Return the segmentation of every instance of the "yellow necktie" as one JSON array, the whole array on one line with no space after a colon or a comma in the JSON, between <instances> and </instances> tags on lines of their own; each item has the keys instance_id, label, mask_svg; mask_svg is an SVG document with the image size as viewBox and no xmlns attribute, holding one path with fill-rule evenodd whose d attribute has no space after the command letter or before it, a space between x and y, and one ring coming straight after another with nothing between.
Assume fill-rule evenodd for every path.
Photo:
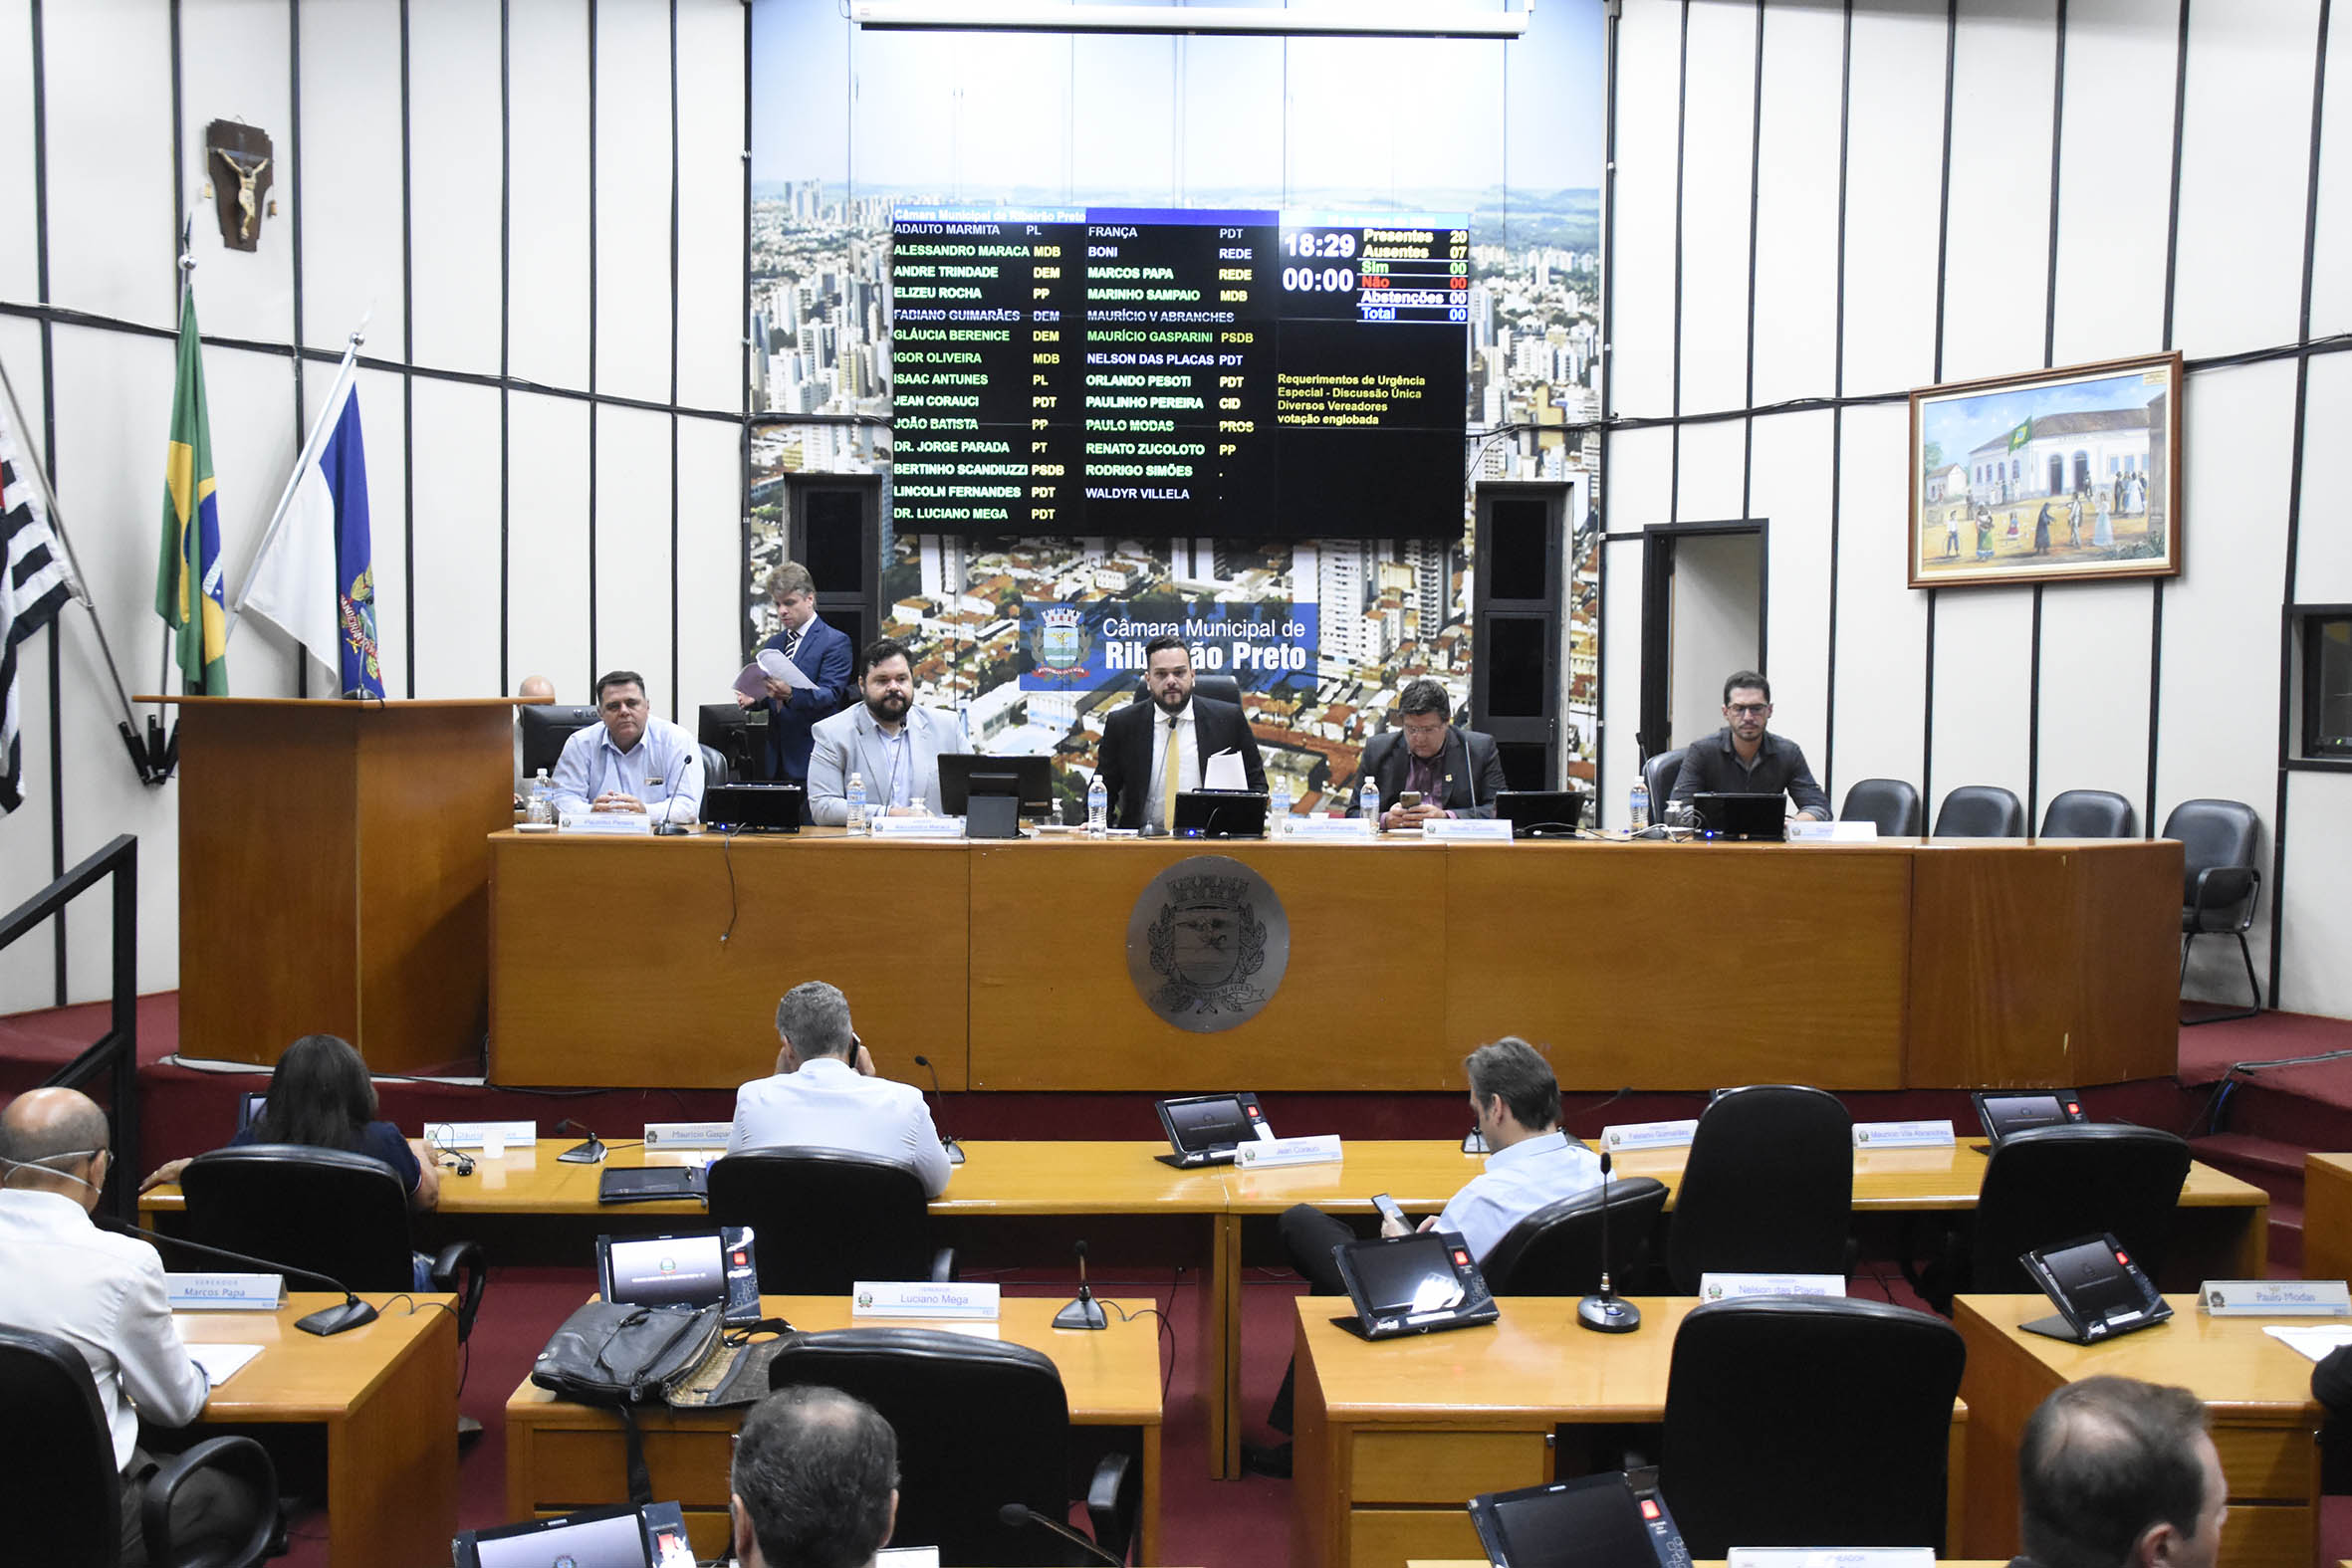
<instances>
[{"instance_id":1,"label":"yellow necktie","mask_svg":"<svg viewBox=\"0 0 2352 1568\"><path fill-rule=\"evenodd\" d=\"M1163 771L1161 826L1172 830L1178 795L1181 785L1180 734L1177 717L1171 716L1168 721L1168 732L1165 763Z\"/></svg>"}]
</instances>

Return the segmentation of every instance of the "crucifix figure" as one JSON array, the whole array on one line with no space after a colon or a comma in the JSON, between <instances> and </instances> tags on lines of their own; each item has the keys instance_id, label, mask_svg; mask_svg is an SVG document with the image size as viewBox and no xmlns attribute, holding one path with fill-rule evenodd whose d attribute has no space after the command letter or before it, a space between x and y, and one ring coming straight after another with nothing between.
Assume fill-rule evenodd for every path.
<instances>
[{"instance_id":1,"label":"crucifix figure","mask_svg":"<svg viewBox=\"0 0 2352 1568\"><path fill-rule=\"evenodd\" d=\"M267 155L250 162L229 149L222 148L215 151L238 176L239 184L236 200L242 216L238 239L249 242L253 239L257 209L254 180L269 166L271 160Z\"/></svg>"},{"instance_id":2,"label":"crucifix figure","mask_svg":"<svg viewBox=\"0 0 2352 1568\"><path fill-rule=\"evenodd\" d=\"M223 244L231 249L249 252L257 250L261 221L270 212L266 198L274 179L273 147L269 135L260 129L234 120L213 120L206 128L207 169L215 158L228 176L211 179L208 194L213 196Z\"/></svg>"}]
</instances>

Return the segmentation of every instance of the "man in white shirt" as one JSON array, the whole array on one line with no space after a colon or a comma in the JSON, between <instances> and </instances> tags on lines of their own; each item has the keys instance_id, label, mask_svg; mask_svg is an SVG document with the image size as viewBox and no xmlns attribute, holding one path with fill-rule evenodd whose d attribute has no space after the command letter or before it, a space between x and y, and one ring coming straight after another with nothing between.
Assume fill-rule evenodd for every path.
<instances>
[{"instance_id":1,"label":"man in white shirt","mask_svg":"<svg viewBox=\"0 0 2352 1568\"><path fill-rule=\"evenodd\" d=\"M830 1388L800 1386L773 1393L750 1410L737 1440L731 1472L731 1513L737 1568L789 1568L799 1564L870 1565L893 1531L898 1496L897 1442L891 1425L864 1402Z\"/></svg>"},{"instance_id":2,"label":"man in white shirt","mask_svg":"<svg viewBox=\"0 0 2352 1568\"><path fill-rule=\"evenodd\" d=\"M87 1096L70 1089L41 1087L18 1096L0 1115L0 1324L51 1334L70 1343L89 1364L111 1432L121 1482L122 1564L137 1568L146 1561L140 1503L158 1461L140 1446L141 1417L160 1428L181 1428L195 1420L207 1401L207 1380L174 1331L160 1258L151 1244L96 1229L91 1219L112 1164L106 1115ZM242 1483L215 1471L197 1469L174 1495L171 1521L174 1544L228 1543L244 1533L259 1502Z\"/></svg>"},{"instance_id":3,"label":"man in white shirt","mask_svg":"<svg viewBox=\"0 0 2352 1568\"><path fill-rule=\"evenodd\" d=\"M834 986L809 981L781 998L775 1019L781 1042L775 1075L741 1085L726 1154L758 1149L809 1147L844 1149L906 1164L920 1180L927 1198L937 1198L947 1187L951 1166L920 1089L876 1076L872 1058L853 1031L846 1000Z\"/></svg>"},{"instance_id":4,"label":"man in white shirt","mask_svg":"<svg viewBox=\"0 0 2352 1568\"><path fill-rule=\"evenodd\" d=\"M601 724L577 731L565 745L552 778L559 815L592 812L632 812L682 824L697 820L703 784L700 750L694 736L680 726L651 715L641 675L620 669L598 677L594 697Z\"/></svg>"}]
</instances>

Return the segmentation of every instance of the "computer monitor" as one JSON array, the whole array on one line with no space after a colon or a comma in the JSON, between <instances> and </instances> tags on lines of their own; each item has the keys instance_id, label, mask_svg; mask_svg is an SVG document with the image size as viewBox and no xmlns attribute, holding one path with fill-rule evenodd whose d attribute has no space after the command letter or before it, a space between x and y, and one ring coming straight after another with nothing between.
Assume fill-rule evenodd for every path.
<instances>
[{"instance_id":1,"label":"computer monitor","mask_svg":"<svg viewBox=\"0 0 2352 1568\"><path fill-rule=\"evenodd\" d=\"M696 1561L687 1538L680 1503L656 1502L637 1507L615 1506L581 1510L566 1515L459 1534L453 1541L453 1556L458 1568L542 1568L557 1563L583 1568L680 1568Z\"/></svg>"},{"instance_id":2,"label":"computer monitor","mask_svg":"<svg viewBox=\"0 0 2352 1568\"><path fill-rule=\"evenodd\" d=\"M528 705L517 709L522 741L522 771L526 782L544 770L552 774L567 742L578 731L600 722L596 708L588 706Z\"/></svg>"},{"instance_id":3,"label":"computer monitor","mask_svg":"<svg viewBox=\"0 0 2352 1568\"><path fill-rule=\"evenodd\" d=\"M1586 798L1583 790L1505 790L1496 794L1494 800L1497 816L1512 823L1514 838L1573 836L1581 822Z\"/></svg>"},{"instance_id":4,"label":"computer monitor","mask_svg":"<svg viewBox=\"0 0 2352 1568\"><path fill-rule=\"evenodd\" d=\"M1511 1568L1661 1568L1690 1561L1676 1525L1654 1485L1638 1484L1627 1472L1616 1471L1474 1497L1468 1507L1491 1562Z\"/></svg>"},{"instance_id":5,"label":"computer monitor","mask_svg":"<svg viewBox=\"0 0 2352 1568\"><path fill-rule=\"evenodd\" d=\"M943 813L950 816L967 815L970 793L1018 793L1022 814L1042 817L1050 811L1052 800L1050 758L1044 755L986 756L974 754L946 754L938 757Z\"/></svg>"},{"instance_id":6,"label":"computer monitor","mask_svg":"<svg viewBox=\"0 0 2352 1568\"><path fill-rule=\"evenodd\" d=\"M1785 839L1785 812L1782 794L1775 792L1699 791L1690 797L1698 811L1701 824L1708 835L1725 839L1777 842Z\"/></svg>"},{"instance_id":7,"label":"computer monitor","mask_svg":"<svg viewBox=\"0 0 2352 1568\"><path fill-rule=\"evenodd\" d=\"M697 734L698 744L716 751L727 762L733 781L741 782L766 776L767 750L770 715L764 707L743 708L732 702L699 705Z\"/></svg>"}]
</instances>

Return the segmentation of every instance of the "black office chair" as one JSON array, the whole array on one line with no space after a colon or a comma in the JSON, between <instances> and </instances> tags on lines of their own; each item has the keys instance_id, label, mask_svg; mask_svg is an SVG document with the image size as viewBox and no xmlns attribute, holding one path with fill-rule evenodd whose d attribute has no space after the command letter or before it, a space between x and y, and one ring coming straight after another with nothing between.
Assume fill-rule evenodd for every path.
<instances>
[{"instance_id":1,"label":"black office chair","mask_svg":"<svg viewBox=\"0 0 2352 1568\"><path fill-rule=\"evenodd\" d=\"M2039 837L2130 838L2138 836L2137 810L2125 796L2113 791L2093 789L2070 789L2053 796L2045 810Z\"/></svg>"},{"instance_id":2,"label":"black office chair","mask_svg":"<svg viewBox=\"0 0 2352 1568\"><path fill-rule=\"evenodd\" d=\"M2007 1138L1989 1155L1978 1204L1965 1232L1947 1232L1942 1256L1914 1281L1920 1293L1937 1311L1950 1313L1952 1296L1962 1292L2028 1294L2038 1288L2017 1259L2026 1251L2112 1232L2152 1278L2160 1274L2168 1250L2174 1213L2192 1161L2188 1143L2167 1131L2123 1124L2080 1124L2038 1128Z\"/></svg>"},{"instance_id":3,"label":"black office chair","mask_svg":"<svg viewBox=\"0 0 2352 1568\"><path fill-rule=\"evenodd\" d=\"M1242 699L1241 689L1237 676L1195 673L1193 695L1240 706ZM1140 679L1135 688L1133 701L1149 701L1149 694L1146 686Z\"/></svg>"},{"instance_id":4,"label":"black office chair","mask_svg":"<svg viewBox=\"0 0 2352 1568\"><path fill-rule=\"evenodd\" d=\"M791 1338L771 1361L771 1388L813 1385L839 1390L871 1405L892 1427L898 1440L899 1488L893 1545L937 1547L943 1565L1062 1565L1095 1560L1036 1524L1013 1526L1000 1521L999 1508L1018 1501L1059 1524L1071 1501L1070 1423L1061 1376L1051 1358L1036 1349L939 1330L878 1326L803 1334ZM1084 1478L1086 1505L1095 1540L1108 1555L1125 1563L1134 1536L1143 1477L1136 1456L1120 1452L1104 1456Z\"/></svg>"},{"instance_id":5,"label":"black office chair","mask_svg":"<svg viewBox=\"0 0 2352 1568\"><path fill-rule=\"evenodd\" d=\"M39 1561L46 1568L111 1568L120 1560L121 1484L111 1432L89 1365L71 1343L43 1332L0 1326L0 1410L6 1410L12 1452L0 1470L0 1503L27 1557L5 1552L9 1560ZM207 1439L164 1460L147 1482L141 1509L141 1529L150 1568L241 1568L264 1561L276 1526L277 1478L268 1454L249 1437ZM191 1478L209 1470L240 1479L259 1503L240 1540L194 1548L171 1540L169 1516L174 1497Z\"/></svg>"},{"instance_id":6,"label":"black office chair","mask_svg":"<svg viewBox=\"0 0 2352 1568\"><path fill-rule=\"evenodd\" d=\"M2205 934L2233 934L2239 946L2252 998L2251 1008L2180 1019L2188 1025L2255 1015L2262 1010L2261 994L2246 939L2260 891L2261 875L2257 860L2261 823L2251 808L2242 802L2223 799L2194 799L2180 802L2168 816L2161 836L2184 843L2185 879L2182 918L2182 977L2184 984L2194 939Z\"/></svg>"},{"instance_id":7,"label":"black office chair","mask_svg":"<svg viewBox=\"0 0 2352 1568\"><path fill-rule=\"evenodd\" d=\"M1659 1479L1693 1558L1725 1558L1732 1546L1839 1545L1944 1549L1950 1427L1967 1353L1959 1332L1937 1318L1888 1303L1849 1299L1779 1297L1739 1299L1700 1305L1683 1320L1673 1347L1660 1448Z\"/></svg>"},{"instance_id":8,"label":"black office chair","mask_svg":"<svg viewBox=\"0 0 2352 1568\"><path fill-rule=\"evenodd\" d=\"M1581 1296L1597 1290L1604 1261L1601 1246L1602 1191L1596 1189L1547 1204L1515 1224L1481 1260L1481 1271L1492 1293L1499 1295ZM1637 1291L1647 1266L1649 1240L1667 1196L1667 1187L1655 1179L1638 1177L1612 1181L1607 1188L1607 1270L1615 1289Z\"/></svg>"},{"instance_id":9,"label":"black office chair","mask_svg":"<svg viewBox=\"0 0 2352 1568\"><path fill-rule=\"evenodd\" d=\"M944 1281L954 1278L954 1251L932 1245L926 1195L910 1167L870 1155L837 1149L799 1148L749 1151L713 1160L707 1172L708 1213L714 1225L754 1227L760 1289L767 1294L846 1295L855 1281Z\"/></svg>"},{"instance_id":10,"label":"black office chair","mask_svg":"<svg viewBox=\"0 0 2352 1568\"><path fill-rule=\"evenodd\" d=\"M181 1177L190 1239L325 1274L355 1291L388 1292L413 1289L408 1195L390 1168L367 1155L297 1144L252 1144L215 1150L190 1160ZM442 1247L431 1262L431 1289L458 1294L457 1323L461 1343L469 1338L488 1278L480 1243L462 1240ZM317 1289L314 1283L295 1278L289 1289Z\"/></svg>"},{"instance_id":11,"label":"black office chair","mask_svg":"<svg viewBox=\"0 0 2352 1568\"><path fill-rule=\"evenodd\" d=\"M1667 1272L1676 1293L1695 1294L1706 1271L1848 1273L1853 1164L1851 1118L1836 1097L1820 1089L1790 1085L1759 1085L1728 1090L1713 1101L1699 1119L1667 1232Z\"/></svg>"},{"instance_id":12,"label":"black office chair","mask_svg":"<svg viewBox=\"0 0 2352 1568\"><path fill-rule=\"evenodd\" d=\"M1921 835L1924 824L1924 808L1916 788L1905 781L1884 779L1866 779L1849 787L1839 814L1840 821L1872 821L1882 837L1916 837Z\"/></svg>"},{"instance_id":13,"label":"black office chair","mask_svg":"<svg viewBox=\"0 0 2352 1568\"><path fill-rule=\"evenodd\" d=\"M732 769L725 755L716 748L706 745L698 747L703 765L705 785L730 784L734 782Z\"/></svg>"},{"instance_id":14,"label":"black office chair","mask_svg":"<svg viewBox=\"0 0 2352 1568\"><path fill-rule=\"evenodd\" d=\"M1664 822L1666 806L1678 782L1685 753L1685 749L1677 748L1656 755L1643 763L1642 774L1649 794L1651 821Z\"/></svg>"},{"instance_id":15,"label":"black office chair","mask_svg":"<svg viewBox=\"0 0 2352 1568\"><path fill-rule=\"evenodd\" d=\"M1940 805L1932 832L1934 837L2024 837L2026 832L2026 820L2022 804L2011 790L1996 785L1964 785L1951 790Z\"/></svg>"}]
</instances>

